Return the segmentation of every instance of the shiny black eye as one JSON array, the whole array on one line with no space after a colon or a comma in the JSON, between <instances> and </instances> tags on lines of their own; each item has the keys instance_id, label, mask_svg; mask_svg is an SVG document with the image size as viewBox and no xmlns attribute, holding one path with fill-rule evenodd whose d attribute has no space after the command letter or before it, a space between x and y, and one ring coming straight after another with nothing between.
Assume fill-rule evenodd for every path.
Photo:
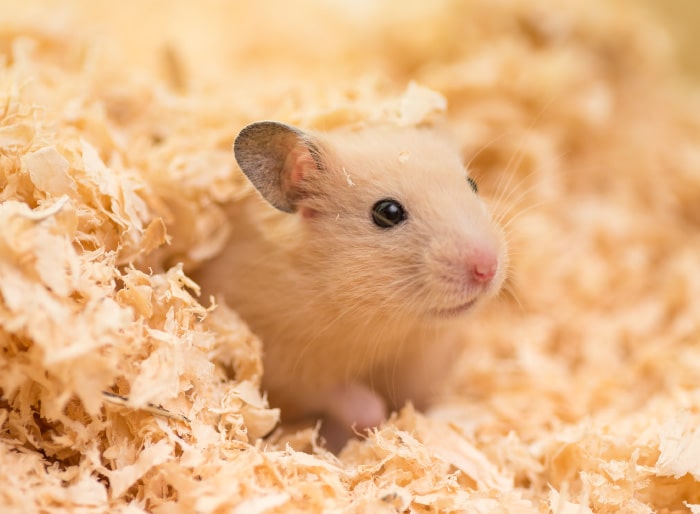
<instances>
[{"instance_id":1,"label":"shiny black eye","mask_svg":"<svg viewBox=\"0 0 700 514\"><path fill-rule=\"evenodd\" d=\"M382 199L375 203L372 209L372 218L375 224L381 228L387 229L398 225L406 219L406 213L402 205L397 201L393 199Z\"/></svg>"},{"instance_id":2,"label":"shiny black eye","mask_svg":"<svg viewBox=\"0 0 700 514\"><path fill-rule=\"evenodd\" d=\"M478 186L476 182L473 178L469 177L468 176L467 180L473 191L473 192L478 194Z\"/></svg>"}]
</instances>

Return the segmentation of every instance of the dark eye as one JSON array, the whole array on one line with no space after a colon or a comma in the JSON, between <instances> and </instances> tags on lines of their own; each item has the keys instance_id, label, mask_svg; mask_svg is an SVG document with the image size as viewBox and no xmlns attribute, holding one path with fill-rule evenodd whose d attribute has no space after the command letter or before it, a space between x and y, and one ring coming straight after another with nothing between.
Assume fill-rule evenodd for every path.
<instances>
[{"instance_id":1,"label":"dark eye","mask_svg":"<svg viewBox=\"0 0 700 514\"><path fill-rule=\"evenodd\" d=\"M467 179L469 184L474 192L478 194L478 186L476 182L473 178L469 177Z\"/></svg>"},{"instance_id":2,"label":"dark eye","mask_svg":"<svg viewBox=\"0 0 700 514\"><path fill-rule=\"evenodd\" d=\"M382 199L375 203L372 209L372 218L375 224L380 227L385 229L393 227L403 222L406 218L406 213L402 205L397 201L393 199Z\"/></svg>"}]
</instances>

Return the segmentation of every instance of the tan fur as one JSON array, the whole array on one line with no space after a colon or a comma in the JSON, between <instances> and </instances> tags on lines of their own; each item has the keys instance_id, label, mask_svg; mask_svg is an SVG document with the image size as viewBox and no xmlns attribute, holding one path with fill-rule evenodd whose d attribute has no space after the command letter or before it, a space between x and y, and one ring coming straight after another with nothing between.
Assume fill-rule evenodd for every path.
<instances>
[{"instance_id":1,"label":"tan fur","mask_svg":"<svg viewBox=\"0 0 700 514\"><path fill-rule=\"evenodd\" d=\"M506 246L501 232L493 223L484 205L467 183L467 174L454 147L432 131L421 129L368 128L357 132L345 131L311 135L318 144L326 168L310 181L313 194L301 203L317 213L311 217L285 213L275 209L252 191L227 207L233 234L221 254L205 266L198 279L207 293L220 294L230 306L234 307L264 341L265 386L272 403L281 407L286 420L327 411L327 392L341 384L360 381L381 394L394 408L409 400L424 406L453 354L455 325L462 321L434 311L455 308L475 293L488 298L500 288L506 265ZM486 246L499 253L499 267L496 276L483 293L458 285L455 264L474 248ZM371 206L381 198L398 198L409 213L407 222L385 231L372 224Z\"/></svg>"}]
</instances>

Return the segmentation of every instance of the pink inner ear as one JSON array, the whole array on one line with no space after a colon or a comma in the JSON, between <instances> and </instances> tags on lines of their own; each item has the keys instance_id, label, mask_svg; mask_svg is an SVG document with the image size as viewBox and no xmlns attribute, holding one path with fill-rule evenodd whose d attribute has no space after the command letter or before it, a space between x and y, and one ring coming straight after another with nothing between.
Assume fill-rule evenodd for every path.
<instances>
[{"instance_id":1,"label":"pink inner ear","mask_svg":"<svg viewBox=\"0 0 700 514\"><path fill-rule=\"evenodd\" d=\"M307 180L309 176L318 171L316 163L309 150L304 144L297 144L288 154L285 160L283 168L286 179L290 188L299 188L299 185L302 180Z\"/></svg>"}]
</instances>

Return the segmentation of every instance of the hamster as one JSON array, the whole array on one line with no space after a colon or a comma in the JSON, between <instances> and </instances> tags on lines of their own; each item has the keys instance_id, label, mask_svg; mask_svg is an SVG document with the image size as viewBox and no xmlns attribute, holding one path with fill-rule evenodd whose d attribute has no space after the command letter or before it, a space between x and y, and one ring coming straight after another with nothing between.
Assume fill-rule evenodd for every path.
<instances>
[{"instance_id":1,"label":"hamster","mask_svg":"<svg viewBox=\"0 0 700 514\"><path fill-rule=\"evenodd\" d=\"M495 223L478 194L477 184L469 176L455 147L431 129L377 127L337 130L324 133L308 132L276 121L261 121L246 126L234 140L236 162L258 194L244 194L226 207L233 231L224 249L195 276L205 293L217 295L238 312L264 343L264 387L271 404L280 408L285 422L319 416L348 432L375 427L385 419L388 409L398 409L410 400L418 408L425 408L439 387L459 349L458 326L468 312L500 291L507 265L507 245L502 231Z\"/></svg>"}]
</instances>

